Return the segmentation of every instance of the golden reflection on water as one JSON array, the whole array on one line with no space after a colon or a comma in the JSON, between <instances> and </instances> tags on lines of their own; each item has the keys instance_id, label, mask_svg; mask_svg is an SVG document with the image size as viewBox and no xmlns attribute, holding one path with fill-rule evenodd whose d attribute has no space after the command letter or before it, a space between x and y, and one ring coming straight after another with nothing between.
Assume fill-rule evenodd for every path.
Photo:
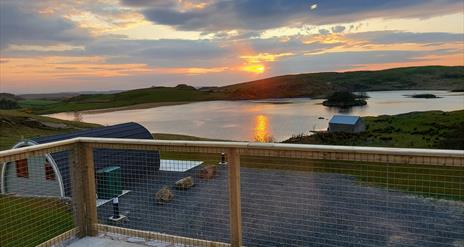
<instances>
[{"instance_id":1,"label":"golden reflection on water","mask_svg":"<svg viewBox=\"0 0 464 247\"><path fill-rule=\"evenodd\" d=\"M267 116L260 114L255 117L254 140L258 142L271 142L272 140L272 136L270 135L269 128L269 120Z\"/></svg>"}]
</instances>

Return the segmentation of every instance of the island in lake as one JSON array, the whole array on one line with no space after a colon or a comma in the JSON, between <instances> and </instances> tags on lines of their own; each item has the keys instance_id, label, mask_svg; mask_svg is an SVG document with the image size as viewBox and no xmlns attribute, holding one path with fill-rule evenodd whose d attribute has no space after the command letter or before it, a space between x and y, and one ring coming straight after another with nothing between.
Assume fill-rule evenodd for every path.
<instances>
[{"instance_id":1,"label":"island in lake","mask_svg":"<svg viewBox=\"0 0 464 247\"><path fill-rule=\"evenodd\" d=\"M328 99L322 102L323 106L334 107L346 108L356 106L363 106L367 104L367 101L365 100L366 96L358 95L351 92L335 92L330 95L326 98Z\"/></svg>"},{"instance_id":2,"label":"island in lake","mask_svg":"<svg viewBox=\"0 0 464 247\"><path fill-rule=\"evenodd\" d=\"M411 95L410 97L415 98L425 98L427 99L440 98L433 94L413 94L415 95Z\"/></svg>"}]
</instances>

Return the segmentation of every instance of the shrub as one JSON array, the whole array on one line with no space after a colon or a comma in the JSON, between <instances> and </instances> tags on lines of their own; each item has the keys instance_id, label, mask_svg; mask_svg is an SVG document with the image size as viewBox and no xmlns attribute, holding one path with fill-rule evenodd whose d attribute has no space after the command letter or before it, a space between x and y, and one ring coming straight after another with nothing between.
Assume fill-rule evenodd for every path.
<instances>
[{"instance_id":1,"label":"shrub","mask_svg":"<svg viewBox=\"0 0 464 247\"><path fill-rule=\"evenodd\" d=\"M0 99L0 109L15 109L20 108L19 104L15 101L7 99Z\"/></svg>"}]
</instances>

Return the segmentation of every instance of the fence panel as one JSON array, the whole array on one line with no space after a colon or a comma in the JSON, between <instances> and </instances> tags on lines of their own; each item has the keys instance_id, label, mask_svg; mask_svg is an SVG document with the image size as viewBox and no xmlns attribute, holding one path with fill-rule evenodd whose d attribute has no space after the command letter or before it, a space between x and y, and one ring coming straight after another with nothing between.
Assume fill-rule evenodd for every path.
<instances>
[{"instance_id":1,"label":"fence panel","mask_svg":"<svg viewBox=\"0 0 464 247\"><path fill-rule=\"evenodd\" d=\"M70 151L68 146L39 151L29 152L3 157L0 166L0 183L1 187L0 202L0 247L25 247L38 245L69 231L73 234L74 223L72 202L68 193L71 187L71 181L69 173L65 172Z\"/></svg>"},{"instance_id":2,"label":"fence panel","mask_svg":"<svg viewBox=\"0 0 464 247\"><path fill-rule=\"evenodd\" d=\"M75 235L94 235L98 232L115 232L129 236L161 240L195 246L238 246L242 243L246 246L460 246L464 244L464 172L463 153L459 151L363 148L245 143L177 142L94 139L90 138L68 141L1 153L0 246L33 246L48 241L42 246L48 246Z\"/></svg>"},{"instance_id":3,"label":"fence panel","mask_svg":"<svg viewBox=\"0 0 464 247\"><path fill-rule=\"evenodd\" d=\"M295 153L294 157L284 159L272 154L266 157L242 156L241 179L243 234L244 246L459 246L464 244L464 167L454 166L397 164L385 163L352 162L331 160L317 160L305 159L303 155Z\"/></svg>"},{"instance_id":4,"label":"fence panel","mask_svg":"<svg viewBox=\"0 0 464 247\"><path fill-rule=\"evenodd\" d=\"M102 226L101 228L122 234L147 238L154 237L158 240L170 241L186 244L194 244L198 246L211 246L209 241L229 243L228 169L225 165L218 165L221 157L220 153L212 154L205 154L197 153L194 147L190 152L163 151L161 153L156 149L146 147L129 149L123 146L99 145L94 150L98 214L98 223L121 228L111 228ZM160 233L156 235L147 233L146 231ZM174 240L172 235L182 237ZM196 238L205 241L191 241ZM117 210L115 214L115 206L117 202Z\"/></svg>"}]
</instances>

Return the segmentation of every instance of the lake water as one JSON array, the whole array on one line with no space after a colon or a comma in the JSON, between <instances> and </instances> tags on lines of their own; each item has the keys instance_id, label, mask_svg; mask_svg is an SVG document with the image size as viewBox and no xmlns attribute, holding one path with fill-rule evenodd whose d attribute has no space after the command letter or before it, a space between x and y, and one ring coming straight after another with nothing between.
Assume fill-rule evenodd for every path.
<instances>
[{"instance_id":1,"label":"lake water","mask_svg":"<svg viewBox=\"0 0 464 247\"><path fill-rule=\"evenodd\" d=\"M218 139L252 141L263 141L271 139L278 141L284 140L294 135L327 128L329 119L336 114L345 114L365 116L391 115L415 111L441 110L448 111L464 109L464 93L452 93L445 91L381 91L377 92L368 92L369 97L367 106L352 108L348 111L341 112L337 109L320 105L323 100L305 98L236 101L216 101L192 103L188 104L144 109L125 110L100 113L60 113L48 115L56 118L68 120L74 120L109 125L132 121L140 123L152 132L183 134ZM430 93L441 97L434 99L418 99L405 96L419 93Z\"/></svg>"}]
</instances>

